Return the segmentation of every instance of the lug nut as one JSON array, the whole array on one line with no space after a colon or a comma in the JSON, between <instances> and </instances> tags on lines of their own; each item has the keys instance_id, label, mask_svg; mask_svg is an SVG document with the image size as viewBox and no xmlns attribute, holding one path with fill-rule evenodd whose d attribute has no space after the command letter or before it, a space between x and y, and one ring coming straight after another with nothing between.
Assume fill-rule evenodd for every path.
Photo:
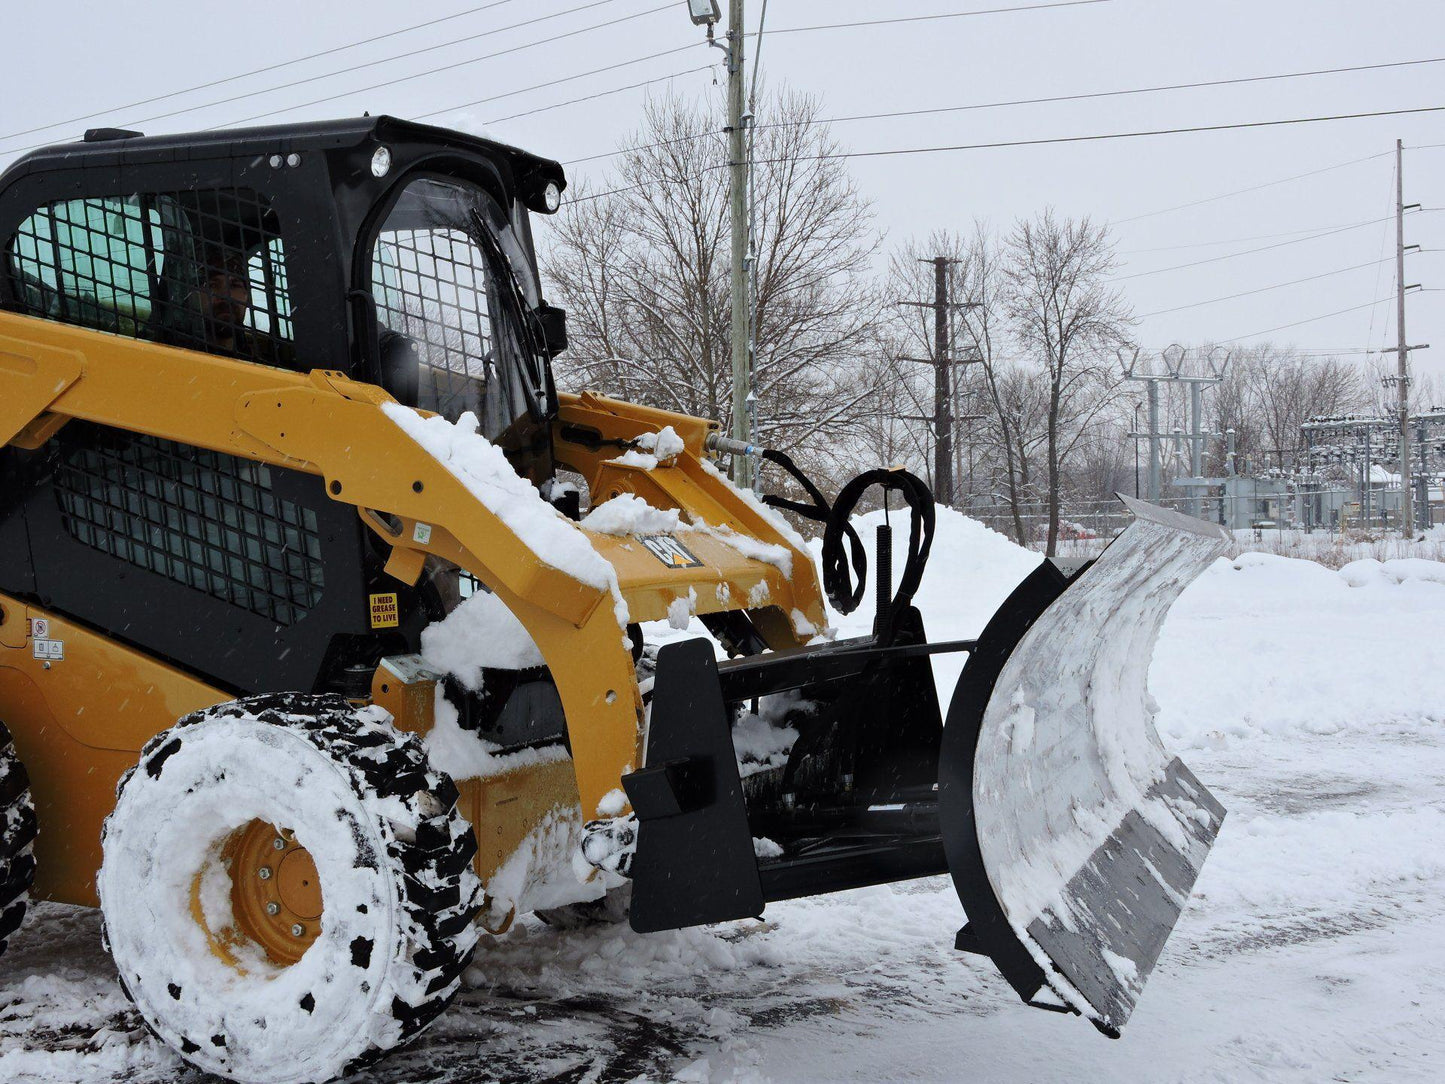
<instances>
[{"instance_id":1,"label":"lug nut","mask_svg":"<svg viewBox=\"0 0 1445 1084\"><path fill-rule=\"evenodd\" d=\"M265 908L266 912L269 916L274 916L278 914L280 909L278 904L275 901L267 903Z\"/></svg>"},{"instance_id":2,"label":"lug nut","mask_svg":"<svg viewBox=\"0 0 1445 1084\"><path fill-rule=\"evenodd\" d=\"M305 928L302 924L296 923L291 928L291 932L294 937L301 938L305 933Z\"/></svg>"},{"instance_id":3,"label":"lug nut","mask_svg":"<svg viewBox=\"0 0 1445 1084\"><path fill-rule=\"evenodd\" d=\"M285 840L279 837L278 837L273 840L273 849L279 851L284 849L286 845Z\"/></svg>"},{"instance_id":4,"label":"lug nut","mask_svg":"<svg viewBox=\"0 0 1445 1084\"><path fill-rule=\"evenodd\" d=\"M264 881L271 879L272 875L272 870L268 867L261 867L258 873L259 878Z\"/></svg>"}]
</instances>

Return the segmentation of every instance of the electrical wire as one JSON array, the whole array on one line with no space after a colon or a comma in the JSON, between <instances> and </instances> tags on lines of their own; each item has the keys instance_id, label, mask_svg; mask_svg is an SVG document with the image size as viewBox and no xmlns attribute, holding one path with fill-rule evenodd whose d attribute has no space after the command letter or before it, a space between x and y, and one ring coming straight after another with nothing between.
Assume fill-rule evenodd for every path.
<instances>
[{"instance_id":1,"label":"electrical wire","mask_svg":"<svg viewBox=\"0 0 1445 1084\"><path fill-rule=\"evenodd\" d=\"M417 115L412 119L423 119L481 105L541 89L547 88L593 75L689 50L695 50L703 46L699 41L690 43L572 75L555 79L465 103ZM588 100L580 97L574 101Z\"/></svg>"},{"instance_id":2,"label":"electrical wire","mask_svg":"<svg viewBox=\"0 0 1445 1084\"><path fill-rule=\"evenodd\" d=\"M124 122L128 125L139 125L273 93L408 58L611 3L618 0L590 0L584 4L486 31L273 86ZM622 23L672 7L667 4L584 28L463 61L314 100L259 113L221 126L237 125L330 102L340 98L368 92ZM1110 3L1114 0L1060 0L1056 2L1007 8L986 9L921 16L787 28L783 33L798 33L898 23L927 21ZM133 103L120 109L131 108L232 81L371 42L390 35L381 35L249 72ZM0 141L63 125L72 121L63 121L0 137ZM459 16L449 16L393 32L401 34ZM459 15L506 3L512 0L497 0ZM111 109L74 119L80 120L120 111ZM47 145L43 143L11 150L18 153Z\"/></svg>"},{"instance_id":3,"label":"electrical wire","mask_svg":"<svg viewBox=\"0 0 1445 1084\"><path fill-rule=\"evenodd\" d=\"M182 95L192 93L274 71L384 40L389 40L419 30L515 2L517 0L493 0L493 2L480 5L459 12L325 49L285 61L277 62L244 72L102 110L48 123L33 128L0 135L0 142L130 109L139 108Z\"/></svg>"},{"instance_id":4,"label":"electrical wire","mask_svg":"<svg viewBox=\"0 0 1445 1084\"><path fill-rule=\"evenodd\" d=\"M1367 348L1374 343L1373 332L1378 311L1378 304L1370 309L1370 321L1365 341ZM1381 241L1379 254L1381 261L1385 259L1386 246L1388 239L1388 225L1381 232ZM1390 183L1389 197L1387 201L1387 207L1394 202L1394 169L1392 168L1389 175ZM1376 278L1372 292L1379 293L1381 273L1383 264L1377 270ZM1384 341L1384 336L1388 335L1388 325L1389 315L1387 310L1386 324L1382 327L1382 346ZM1381 221L1387 222L1395 216L1388 213Z\"/></svg>"},{"instance_id":5,"label":"electrical wire","mask_svg":"<svg viewBox=\"0 0 1445 1084\"><path fill-rule=\"evenodd\" d=\"M940 145L867 151L841 151L801 157L793 160L826 160L881 157L1085 142L1182 134L1194 134L1220 131L1278 127L1299 124L1318 123L1426 113L1445 112L1445 105L1417 107L1346 114L1336 114L1307 117L1122 132L971 144ZM758 164L773 164L766 160Z\"/></svg>"},{"instance_id":6,"label":"electrical wire","mask_svg":"<svg viewBox=\"0 0 1445 1084\"><path fill-rule=\"evenodd\" d=\"M1375 267L1384 261L1374 260L1334 270L1238 293L1142 314L1137 318L1145 319L1157 316L1243 298L1303 283L1330 277L1365 268Z\"/></svg>"},{"instance_id":7,"label":"electrical wire","mask_svg":"<svg viewBox=\"0 0 1445 1084\"><path fill-rule=\"evenodd\" d=\"M1333 68L1269 74L1104 91L1088 92L1042 97L840 116L821 119L820 123L845 123L859 121L902 118L947 113L1078 101L1145 94L1316 77L1320 76L1445 63L1445 56ZM760 128L775 127L797 122L781 121L756 126Z\"/></svg>"},{"instance_id":8,"label":"electrical wire","mask_svg":"<svg viewBox=\"0 0 1445 1084\"><path fill-rule=\"evenodd\" d=\"M969 17L1016 13L1093 5L1113 2L1113 0L1059 0L1055 2L914 16L905 16L837 23L773 29L769 32L774 35L842 29L851 29L887 25L919 23Z\"/></svg>"},{"instance_id":9,"label":"electrical wire","mask_svg":"<svg viewBox=\"0 0 1445 1084\"><path fill-rule=\"evenodd\" d=\"M1392 152L1384 151L1378 153L1337 163L1302 173L1292 175L1245 188L1230 191L1126 218L1113 220L1112 225L1120 225L1217 201L1239 195L1251 193L1266 188L1313 176L1384 157Z\"/></svg>"},{"instance_id":10,"label":"electrical wire","mask_svg":"<svg viewBox=\"0 0 1445 1084\"><path fill-rule=\"evenodd\" d=\"M1445 112L1445 106L1425 106L1357 113L1158 129L969 144L940 145L867 151L841 151L788 158L787 162L821 161L1010 148L1214 132L1219 131L1253 129L1427 113ZM1235 195L1347 165L1378 158L1391 152L1382 153L1226 194ZM584 202L645 187L643 183L575 197L567 203ZM754 164L778 164L783 159L764 159ZM706 166L704 172L720 169L722 165Z\"/></svg>"},{"instance_id":11,"label":"electrical wire","mask_svg":"<svg viewBox=\"0 0 1445 1084\"><path fill-rule=\"evenodd\" d=\"M609 89L545 106L502 117L486 119L483 124L498 124L605 97L658 83L666 82L688 75L710 70L714 66L712 63L680 71L646 80ZM420 116L434 116L435 112Z\"/></svg>"},{"instance_id":12,"label":"electrical wire","mask_svg":"<svg viewBox=\"0 0 1445 1084\"><path fill-rule=\"evenodd\" d=\"M835 124L874 120L890 119L1086 100L1295 79L1432 64L1445 63L1445 57L1438 57L1331 68L1122 89L966 104L818 118L819 124ZM750 130L774 128L799 123L795 121L776 121L750 125ZM624 151L613 151L573 160L577 164L615 156ZM678 138L685 139L705 138L711 131Z\"/></svg>"},{"instance_id":13,"label":"electrical wire","mask_svg":"<svg viewBox=\"0 0 1445 1084\"><path fill-rule=\"evenodd\" d=\"M1225 238L1175 245L1123 250L1119 250L1117 254L1123 256L1139 255L1160 252L1168 252L1261 240L1267 240L1285 237L1297 237L1308 234L1318 236L1335 229L1341 229L1351 225L1361 225L1361 223L1320 226L1303 229L1273 233L1231 238ZM1375 222L1382 220L1369 220Z\"/></svg>"},{"instance_id":14,"label":"electrical wire","mask_svg":"<svg viewBox=\"0 0 1445 1084\"><path fill-rule=\"evenodd\" d=\"M1278 331L1313 323L1334 317L1374 306L1390 299L1390 295L1369 302L1313 317L1227 339L1218 340L1222 343L1232 343L1239 342L1244 339L1255 338Z\"/></svg>"},{"instance_id":15,"label":"electrical wire","mask_svg":"<svg viewBox=\"0 0 1445 1084\"><path fill-rule=\"evenodd\" d=\"M1381 218L1361 222L1302 237L1273 244L1162 268L1114 277L1111 281L1122 281L1151 276L1205 265L1307 242L1377 224L1386 220Z\"/></svg>"},{"instance_id":16,"label":"electrical wire","mask_svg":"<svg viewBox=\"0 0 1445 1084\"><path fill-rule=\"evenodd\" d=\"M672 9L672 2L627 15L480 56L439 66L429 70L334 94L302 103L283 107L252 115L230 123L231 125L247 123L279 114L308 108L358 94L367 93L425 77L475 64L610 27ZM568 80L560 79L537 87L557 84Z\"/></svg>"},{"instance_id":17,"label":"electrical wire","mask_svg":"<svg viewBox=\"0 0 1445 1084\"><path fill-rule=\"evenodd\" d=\"M628 15L512 46L504 49L358 88L291 105L283 106L219 125L212 125L212 129L245 124L257 120L397 85L435 74L468 66L645 17L671 8L673 4L665 4ZM127 122L131 124L142 124L285 89L382 63L404 58L537 22L617 0L592 0L588 4L442 44L391 56L382 60L300 80L274 87ZM47 144L38 144L9 151L16 153Z\"/></svg>"}]
</instances>

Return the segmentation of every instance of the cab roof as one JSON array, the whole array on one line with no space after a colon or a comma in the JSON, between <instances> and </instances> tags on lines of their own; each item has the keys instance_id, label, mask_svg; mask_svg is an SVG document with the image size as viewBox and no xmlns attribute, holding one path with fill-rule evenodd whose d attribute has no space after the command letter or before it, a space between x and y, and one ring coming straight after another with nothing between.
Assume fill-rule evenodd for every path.
<instances>
[{"instance_id":1,"label":"cab roof","mask_svg":"<svg viewBox=\"0 0 1445 1084\"><path fill-rule=\"evenodd\" d=\"M360 148L369 143L421 145L504 161L526 188L550 181L565 189L565 172L559 162L492 140L444 128L380 115L355 118L156 135L106 128L88 130L82 140L39 148L21 157L6 170L0 184L29 173L89 167L139 165L314 151L345 151Z\"/></svg>"}]
</instances>

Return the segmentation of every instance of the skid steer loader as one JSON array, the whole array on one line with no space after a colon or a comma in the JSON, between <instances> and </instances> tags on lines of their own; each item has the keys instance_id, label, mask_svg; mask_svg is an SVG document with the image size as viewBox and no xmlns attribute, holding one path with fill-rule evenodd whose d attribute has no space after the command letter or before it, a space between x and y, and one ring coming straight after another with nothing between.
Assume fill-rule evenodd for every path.
<instances>
[{"instance_id":1,"label":"skid steer loader","mask_svg":"<svg viewBox=\"0 0 1445 1084\"><path fill-rule=\"evenodd\" d=\"M709 421L554 387L549 363L566 345L564 314L543 300L528 220L557 211L565 180L559 164L494 142L384 117L159 137L112 129L26 156L0 177L0 733L0 944L17 932L28 898L97 906L124 988L151 1030L196 1067L241 1081L321 1081L355 1068L417 1034L458 989L478 936L534 911L557 922L623 911L643 933L760 915L769 902L928 875L950 874L968 917L955 946L990 958L1026 1003L1078 1014L1117 1036L1186 901L1224 810L1156 738L1145 680L1154 637L1171 601L1224 544L1219 529L1131 501L1135 522L1090 566L1039 565L974 641L929 642L914 604L933 534L932 496L906 471L871 471L829 503L782 452L738 446ZM869 553L848 522L863 490L880 485L909 504L909 536L896 587L885 537L873 573L879 615L868 637L830 639L824 597L846 612L860 601ZM809 501L764 503L728 483L717 463L757 453L797 476ZM695 615L714 638L647 645L641 625ZM944 726L930 656L968 653ZM777 505L823 524L822 581ZM764 726L776 739L762 759L740 755L739 728Z\"/></svg>"}]
</instances>

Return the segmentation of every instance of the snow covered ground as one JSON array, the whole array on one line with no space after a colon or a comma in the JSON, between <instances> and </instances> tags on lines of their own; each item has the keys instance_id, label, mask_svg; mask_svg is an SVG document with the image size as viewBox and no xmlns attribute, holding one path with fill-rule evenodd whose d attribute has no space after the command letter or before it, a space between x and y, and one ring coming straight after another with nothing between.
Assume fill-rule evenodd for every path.
<instances>
[{"instance_id":1,"label":"snow covered ground","mask_svg":"<svg viewBox=\"0 0 1445 1084\"><path fill-rule=\"evenodd\" d=\"M369 1082L747 1080L1421 1081L1445 1079L1445 1033L1437 1019L1445 983L1445 565L1427 561L1358 562L1340 571L1271 554L1220 560L1182 597L1166 625L1150 674L1163 736L1230 810L1216 847L1122 1041L1106 1041L1084 1022L1026 1008L986 961L952 951L962 910L944 878L769 906L765 921L643 937L624 928L569 934L526 921L510 935L483 944L462 997L423 1040L360 1078ZM49 905L40 908L0 964L0 1081L200 1081L147 1036L115 983L94 913ZM952 513L940 512L940 535L919 599L934 638L968 637L1038 558ZM943 695L951 694L957 664L937 671ZM868 625L866 609L844 623L845 633Z\"/></svg>"}]
</instances>

